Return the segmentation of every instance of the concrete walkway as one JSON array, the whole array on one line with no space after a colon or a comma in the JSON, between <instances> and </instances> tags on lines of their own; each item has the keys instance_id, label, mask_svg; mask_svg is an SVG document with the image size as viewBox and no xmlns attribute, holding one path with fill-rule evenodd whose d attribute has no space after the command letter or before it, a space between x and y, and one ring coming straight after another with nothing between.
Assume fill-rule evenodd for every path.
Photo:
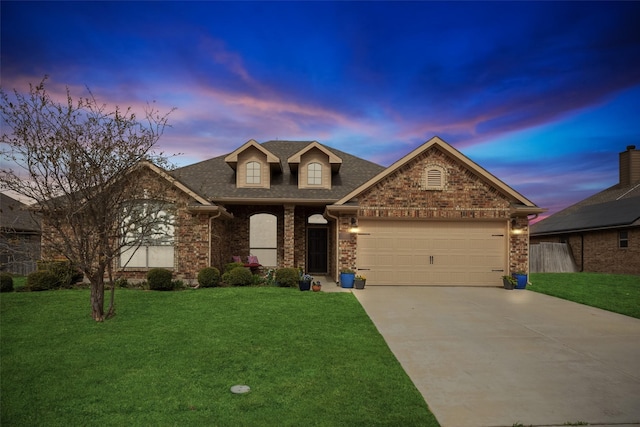
<instances>
[{"instance_id":1,"label":"concrete walkway","mask_svg":"<svg viewBox=\"0 0 640 427\"><path fill-rule=\"evenodd\" d=\"M538 426L553 426L568 423L587 422L591 425L640 425L640 320L525 290L507 291L499 288L367 286L365 290L352 290L420 392L443 427L512 426L516 423Z\"/></svg>"}]
</instances>

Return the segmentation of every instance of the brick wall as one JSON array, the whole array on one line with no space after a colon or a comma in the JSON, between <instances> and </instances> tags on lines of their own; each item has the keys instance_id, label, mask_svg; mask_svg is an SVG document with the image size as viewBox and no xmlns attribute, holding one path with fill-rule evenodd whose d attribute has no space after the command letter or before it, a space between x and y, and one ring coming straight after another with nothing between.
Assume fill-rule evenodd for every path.
<instances>
[{"instance_id":1,"label":"brick wall","mask_svg":"<svg viewBox=\"0 0 640 427\"><path fill-rule=\"evenodd\" d=\"M440 219L466 219L509 218L509 201L494 188L477 178L474 174L445 153L433 147L379 183L359 198L360 209L358 215L362 217L427 218ZM443 191L422 189L425 167L436 164L444 169L446 183Z\"/></svg>"}]
</instances>

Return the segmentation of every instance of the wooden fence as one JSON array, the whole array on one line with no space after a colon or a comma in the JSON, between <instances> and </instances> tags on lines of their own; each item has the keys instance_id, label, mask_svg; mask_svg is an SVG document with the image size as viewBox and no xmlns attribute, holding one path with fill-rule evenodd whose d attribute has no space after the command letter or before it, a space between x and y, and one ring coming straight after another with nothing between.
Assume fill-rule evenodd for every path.
<instances>
[{"instance_id":1,"label":"wooden fence","mask_svg":"<svg viewBox=\"0 0 640 427\"><path fill-rule=\"evenodd\" d=\"M530 273L547 272L577 272L578 270L571 253L570 249L566 243L558 243L542 242L542 243L530 245Z\"/></svg>"}]
</instances>

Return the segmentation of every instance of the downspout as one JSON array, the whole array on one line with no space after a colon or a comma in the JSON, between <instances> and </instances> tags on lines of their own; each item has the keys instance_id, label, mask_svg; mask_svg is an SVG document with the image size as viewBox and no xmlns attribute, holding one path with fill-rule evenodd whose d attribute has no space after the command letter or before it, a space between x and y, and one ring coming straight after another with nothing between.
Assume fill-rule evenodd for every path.
<instances>
[{"instance_id":1,"label":"downspout","mask_svg":"<svg viewBox=\"0 0 640 427\"><path fill-rule=\"evenodd\" d=\"M334 252L334 264L335 272L333 278L336 283L337 283L338 259L339 253L338 255L339 249L339 228L340 226L339 221L339 217L331 215L328 209L325 209L325 214L330 218L335 219L335 228L334 245L336 250Z\"/></svg>"}]
</instances>

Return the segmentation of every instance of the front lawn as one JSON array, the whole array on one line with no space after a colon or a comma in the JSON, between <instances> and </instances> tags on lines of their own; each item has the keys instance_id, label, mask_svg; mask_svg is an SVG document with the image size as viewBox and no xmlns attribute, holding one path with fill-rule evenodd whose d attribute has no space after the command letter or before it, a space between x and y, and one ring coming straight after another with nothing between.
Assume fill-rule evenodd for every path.
<instances>
[{"instance_id":1,"label":"front lawn","mask_svg":"<svg viewBox=\"0 0 640 427\"><path fill-rule=\"evenodd\" d=\"M419 392L411 382L354 296L349 293L314 293L282 288L216 288L174 292L155 292L120 290L116 292L117 316L103 323L95 323L90 316L88 290L76 290L1 294L0 299L1 332L0 341L1 424L14 426L123 425L152 426L341 426L438 425ZM251 392L242 395L232 394L229 387L238 384L251 386Z\"/></svg>"},{"instance_id":2,"label":"front lawn","mask_svg":"<svg viewBox=\"0 0 640 427\"><path fill-rule=\"evenodd\" d=\"M599 308L633 317L640 318L640 276L628 275L620 275L597 273L534 273L530 275L531 285L527 285L527 289Z\"/></svg>"}]
</instances>

